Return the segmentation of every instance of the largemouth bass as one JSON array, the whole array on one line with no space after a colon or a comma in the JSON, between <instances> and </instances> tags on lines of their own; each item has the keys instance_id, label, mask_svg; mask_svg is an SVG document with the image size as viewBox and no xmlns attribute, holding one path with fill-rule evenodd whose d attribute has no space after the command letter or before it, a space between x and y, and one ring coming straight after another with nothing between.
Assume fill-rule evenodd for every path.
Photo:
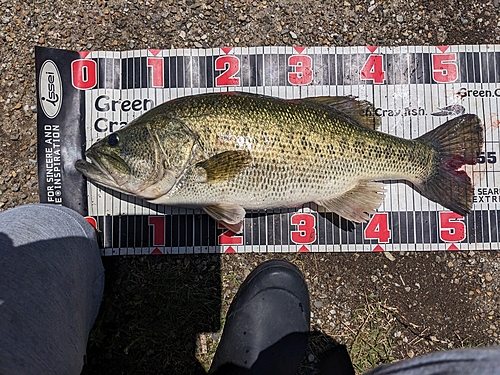
<instances>
[{"instance_id":1,"label":"largemouth bass","mask_svg":"<svg viewBox=\"0 0 500 375\"><path fill-rule=\"evenodd\" d=\"M89 161L78 160L75 167L88 178L104 186L145 199L151 203L202 208L213 218L235 232L241 232L246 209L266 209L299 206L310 201L353 222L364 222L380 205L384 197L383 180L402 180L411 182L422 195L462 215L469 213L472 205L473 189L469 175L459 167L475 164L483 143L483 128L477 115L467 114L455 118L414 140L403 139L377 131L379 119L365 114L374 112L370 103L347 97L320 97L289 101L271 97L244 93L215 93L183 97L167 102L152 109L119 130L92 145L85 153Z\"/></svg>"}]
</instances>

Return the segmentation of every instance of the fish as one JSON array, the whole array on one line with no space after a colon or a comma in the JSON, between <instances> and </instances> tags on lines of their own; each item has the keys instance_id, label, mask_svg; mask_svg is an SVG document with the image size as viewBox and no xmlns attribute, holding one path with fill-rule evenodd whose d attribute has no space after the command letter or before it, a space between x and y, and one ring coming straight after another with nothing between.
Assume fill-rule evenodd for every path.
<instances>
[{"instance_id":1,"label":"fish","mask_svg":"<svg viewBox=\"0 0 500 375\"><path fill-rule=\"evenodd\" d=\"M384 198L384 183L389 180L405 181L423 196L463 216L472 210L473 187L470 177L462 166L477 164L477 154L482 150L484 131L480 118L474 114L463 114L414 139L405 139L378 131L381 120L376 115L372 103L352 97L331 97L327 96L290 100L249 93L230 92L192 95L170 100L146 112L121 129L96 142L85 153L87 160L76 160L75 168L96 183L123 193L139 197L154 204L200 208L231 231L241 233L246 211L297 207L313 202L327 212L332 212L354 223L366 222L380 206Z\"/></svg>"}]
</instances>

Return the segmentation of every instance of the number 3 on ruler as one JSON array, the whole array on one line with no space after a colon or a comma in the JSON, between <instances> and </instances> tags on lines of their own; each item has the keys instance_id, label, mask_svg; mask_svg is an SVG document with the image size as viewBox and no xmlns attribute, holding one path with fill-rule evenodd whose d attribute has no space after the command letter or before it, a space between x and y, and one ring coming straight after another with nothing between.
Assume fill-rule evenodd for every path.
<instances>
[{"instance_id":1,"label":"number 3 on ruler","mask_svg":"<svg viewBox=\"0 0 500 375\"><path fill-rule=\"evenodd\" d=\"M313 78L313 72L311 68L312 64L312 60L310 56L306 55L294 55L289 57L288 62L289 66L294 67L295 71L288 73L288 78L289 82L293 85L305 85L311 83Z\"/></svg>"},{"instance_id":2,"label":"number 3 on ruler","mask_svg":"<svg viewBox=\"0 0 500 375\"><path fill-rule=\"evenodd\" d=\"M240 86L240 77L233 77L240 71L240 60L235 56L226 55L218 57L215 61L215 70L226 70L216 77L216 87L225 86Z\"/></svg>"},{"instance_id":3,"label":"number 3 on ruler","mask_svg":"<svg viewBox=\"0 0 500 375\"><path fill-rule=\"evenodd\" d=\"M365 239L375 239L382 243L388 243L391 237L391 231L389 228L389 222L388 213L375 213L367 225L364 232L365 236Z\"/></svg>"},{"instance_id":4,"label":"number 3 on ruler","mask_svg":"<svg viewBox=\"0 0 500 375\"><path fill-rule=\"evenodd\" d=\"M316 239L315 216L311 214L307 213L298 213L291 216L291 224L296 225L298 230L291 232L291 240L296 244L302 244L302 245L314 243Z\"/></svg>"}]
</instances>

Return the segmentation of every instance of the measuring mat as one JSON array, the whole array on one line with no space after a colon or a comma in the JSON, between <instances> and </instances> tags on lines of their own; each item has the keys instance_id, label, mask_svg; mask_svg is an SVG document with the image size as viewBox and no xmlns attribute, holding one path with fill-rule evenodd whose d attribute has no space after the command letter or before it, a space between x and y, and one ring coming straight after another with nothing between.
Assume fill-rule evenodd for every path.
<instances>
[{"instance_id":1,"label":"measuring mat","mask_svg":"<svg viewBox=\"0 0 500 375\"><path fill-rule=\"evenodd\" d=\"M271 252L330 252L496 250L500 248L500 45L475 46L339 47L230 47L207 49L142 50L119 52L79 52L36 47L36 60L38 119L38 153L40 201L68 206L83 215L98 229L103 255ZM228 91L248 92L288 99L295 99L319 96L352 96L374 103L373 114L382 118L380 131L412 140L459 115L470 112L480 117L484 126L485 145L477 157L478 164L464 167L474 183L473 211L464 217L428 200L403 182L387 181L385 200L367 223L354 224L331 213L323 212L313 203L298 208L247 212L242 233L236 234L221 227L203 211L158 205L88 182L74 167L76 160L84 158L85 150L98 140L121 128L146 111L168 100L188 95Z\"/></svg>"}]
</instances>

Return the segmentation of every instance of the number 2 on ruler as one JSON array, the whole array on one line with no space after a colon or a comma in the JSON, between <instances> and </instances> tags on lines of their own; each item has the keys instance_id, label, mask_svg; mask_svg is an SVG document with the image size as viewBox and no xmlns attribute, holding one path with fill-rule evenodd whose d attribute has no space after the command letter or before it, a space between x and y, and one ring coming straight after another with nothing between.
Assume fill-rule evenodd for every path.
<instances>
[{"instance_id":1,"label":"number 2 on ruler","mask_svg":"<svg viewBox=\"0 0 500 375\"><path fill-rule=\"evenodd\" d=\"M226 55L218 57L215 61L215 70L225 70L220 75L216 77L216 87L225 86L240 86L240 78L234 76L239 72L240 68L240 60L235 56Z\"/></svg>"},{"instance_id":2,"label":"number 2 on ruler","mask_svg":"<svg viewBox=\"0 0 500 375\"><path fill-rule=\"evenodd\" d=\"M242 245L243 243L243 237L240 235L236 234L232 231L223 226L222 224L218 223L218 229L226 229L223 233L218 236L218 244L221 245Z\"/></svg>"}]
</instances>

